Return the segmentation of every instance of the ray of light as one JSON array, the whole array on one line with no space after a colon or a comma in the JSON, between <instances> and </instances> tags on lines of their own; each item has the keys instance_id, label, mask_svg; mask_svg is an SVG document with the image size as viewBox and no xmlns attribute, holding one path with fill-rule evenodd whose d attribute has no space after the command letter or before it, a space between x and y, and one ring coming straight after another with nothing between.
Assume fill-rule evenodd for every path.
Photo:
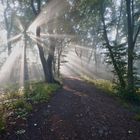
<instances>
[{"instance_id":1,"label":"ray of light","mask_svg":"<svg viewBox=\"0 0 140 140\"><path fill-rule=\"evenodd\" d=\"M28 60L28 71L29 81L43 81L44 79L44 75L43 70L40 59L38 59L38 51L37 51L38 49L34 47L31 47L30 44L27 48L27 54L26 56Z\"/></svg>"},{"instance_id":2,"label":"ray of light","mask_svg":"<svg viewBox=\"0 0 140 140\"><path fill-rule=\"evenodd\" d=\"M40 43L43 43L43 39L39 37L35 36L37 35L30 34L29 36L32 38L33 38Z\"/></svg>"},{"instance_id":3,"label":"ray of light","mask_svg":"<svg viewBox=\"0 0 140 140\"><path fill-rule=\"evenodd\" d=\"M67 56L67 57L64 59L68 62L66 63L62 66L61 67L61 73L68 76L78 76L82 74L83 75L84 75L97 79L101 79L112 80L113 78L113 76L110 69L106 69L107 67L106 65L101 62L97 62L98 64L96 65L94 61L94 60L90 62L87 63L88 57L86 57L84 55L84 59L79 58L74 51L74 49L73 48L69 48ZM88 56L88 54L86 55Z\"/></svg>"},{"instance_id":4,"label":"ray of light","mask_svg":"<svg viewBox=\"0 0 140 140\"><path fill-rule=\"evenodd\" d=\"M41 37L51 37L59 39L69 38L73 39L71 38L74 38L74 35L60 34L48 34L50 33L45 34L41 33Z\"/></svg>"},{"instance_id":5,"label":"ray of light","mask_svg":"<svg viewBox=\"0 0 140 140\"><path fill-rule=\"evenodd\" d=\"M24 31L24 27L19 18L16 16L15 19L16 17L17 26L22 33Z\"/></svg>"},{"instance_id":6,"label":"ray of light","mask_svg":"<svg viewBox=\"0 0 140 140\"><path fill-rule=\"evenodd\" d=\"M38 38L31 35L30 37L34 42L39 44L40 46L44 47L44 41L43 43L41 39L40 41L40 37L38 40Z\"/></svg>"},{"instance_id":7,"label":"ray of light","mask_svg":"<svg viewBox=\"0 0 140 140\"><path fill-rule=\"evenodd\" d=\"M22 45L20 59L21 59L20 64L19 77L19 83L20 87L24 87L25 73L25 49L26 45L25 47L25 42L26 41L22 40Z\"/></svg>"},{"instance_id":8,"label":"ray of light","mask_svg":"<svg viewBox=\"0 0 140 140\"><path fill-rule=\"evenodd\" d=\"M8 57L6 61L1 68L0 73L1 77L0 75L0 85L11 83L14 82L12 83L16 83L17 79L18 78L11 78L12 77L15 75L17 77L18 75L17 71L19 71L19 67L17 66L19 66L18 62L20 59L22 52L23 47L21 47L22 42L20 42L17 44L16 45L13 50L9 57Z\"/></svg>"},{"instance_id":9,"label":"ray of light","mask_svg":"<svg viewBox=\"0 0 140 140\"><path fill-rule=\"evenodd\" d=\"M0 42L0 45L4 45L10 42L17 42L22 36L22 34L19 34L11 38L6 41L4 41Z\"/></svg>"},{"instance_id":10,"label":"ray of light","mask_svg":"<svg viewBox=\"0 0 140 140\"><path fill-rule=\"evenodd\" d=\"M66 0L52 0L52 2L51 0L38 16L29 27L28 30L28 31L35 32L35 30L37 26L42 26L40 25L46 24L52 20L56 19L58 17L64 13L66 8L66 10L68 10L69 4Z\"/></svg>"}]
</instances>

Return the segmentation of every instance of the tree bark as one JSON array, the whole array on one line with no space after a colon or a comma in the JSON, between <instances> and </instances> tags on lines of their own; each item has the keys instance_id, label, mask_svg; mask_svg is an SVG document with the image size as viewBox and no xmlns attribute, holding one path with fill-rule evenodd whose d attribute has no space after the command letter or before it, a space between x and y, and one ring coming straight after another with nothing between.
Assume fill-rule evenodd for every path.
<instances>
[{"instance_id":1,"label":"tree bark","mask_svg":"<svg viewBox=\"0 0 140 140\"><path fill-rule=\"evenodd\" d=\"M38 42L37 44L39 52L40 59L42 64L45 78L45 82L50 83L56 82L55 81L53 75L52 69L52 65L54 56L54 51L55 47L52 45L50 45L49 54L48 55L47 62L44 54L44 52L43 48ZM40 37L41 28L39 27L37 27L36 31L36 35L39 39Z\"/></svg>"},{"instance_id":2,"label":"tree bark","mask_svg":"<svg viewBox=\"0 0 140 140\"><path fill-rule=\"evenodd\" d=\"M128 86L127 88L129 93L133 93L134 91L134 83L133 68L133 64L134 56L133 58L134 53L133 55L134 50L133 35L133 25L132 20L132 16L131 12L132 14L131 0L126 0L127 16L127 20L128 36L128 68L127 75L128 83L127 87Z\"/></svg>"},{"instance_id":3,"label":"tree bark","mask_svg":"<svg viewBox=\"0 0 140 140\"><path fill-rule=\"evenodd\" d=\"M53 68L54 54L55 50L55 46L54 39L50 39L50 43L49 52L47 60L47 64L48 72L49 72L48 75L48 79L49 83L54 83L55 81L53 72L52 68L53 70L52 66Z\"/></svg>"}]
</instances>

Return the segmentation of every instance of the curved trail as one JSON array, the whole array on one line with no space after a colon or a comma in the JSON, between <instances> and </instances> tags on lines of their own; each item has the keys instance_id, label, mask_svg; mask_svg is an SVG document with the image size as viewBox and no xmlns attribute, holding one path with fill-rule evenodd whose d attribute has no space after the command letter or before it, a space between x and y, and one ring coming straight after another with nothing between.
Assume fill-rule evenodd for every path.
<instances>
[{"instance_id":1,"label":"curved trail","mask_svg":"<svg viewBox=\"0 0 140 140\"><path fill-rule=\"evenodd\" d=\"M133 114L119 105L114 99L101 91L97 89L92 85L82 81L78 79L70 78L65 78L64 83L63 89L60 89L52 98L49 104L44 104L40 105L36 111L28 119L28 125L26 129L26 133L22 136L20 136L20 140L26 140L24 139L33 140L140 140L140 122L137 122L132 119Z\"/></svg>"}]
</instances>

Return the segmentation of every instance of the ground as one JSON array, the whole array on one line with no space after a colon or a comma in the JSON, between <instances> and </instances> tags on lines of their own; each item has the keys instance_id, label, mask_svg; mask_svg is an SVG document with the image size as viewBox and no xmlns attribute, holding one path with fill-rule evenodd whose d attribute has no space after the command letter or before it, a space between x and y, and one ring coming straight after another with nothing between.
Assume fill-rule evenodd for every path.
<instances>
[{"instance_id":1,"label":"ground","mask_svg":"<svg viewBox=\"0 0 140 140\"><path fill-rule=\"evenodd\" d=\"M49 103L45 103L38 105L33 113L29 115L28 120L27 118L26 124L19 122L12 130L4 139L9 140L140 140L140 122L134 121L133 116L134 114L120 105L114 98L101 91L92 85L83 81L79 79L73 78L65 78L63 88L58 91L52 98Z\"/></svg>"}]
</instances>

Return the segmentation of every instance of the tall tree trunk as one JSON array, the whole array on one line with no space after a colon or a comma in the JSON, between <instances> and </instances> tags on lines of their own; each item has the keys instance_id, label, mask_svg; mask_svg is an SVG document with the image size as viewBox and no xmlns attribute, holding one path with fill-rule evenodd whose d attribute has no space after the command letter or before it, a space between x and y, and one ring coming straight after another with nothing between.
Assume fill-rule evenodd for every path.
<instances>
[{"instance_id":1,"label":"tall tree trunk","mask_svg":"<svg viewBox=\"0 0 140 140\"><path fill-rule=\"evenodd\" d=\"M53 65L54 57L55 47L55 43L54 39L50 38L50 43L48 56L47 61L47 66L49 74L48 75L48 79L50 83L51 83L55 82L54 78L53 69L52 71L53 67L52 69Z\"/></svg>"},{"instance_id":2,"label":"tall tree trunk","mask_svg":"<svg viewBox=\"0 0 140 140\"><path fill-rule=\"evenodd\" d=\"M40 59L42 64L45 78L45 81L48 83L53 83L55 82L52 70L53 61L54 57L55 46L54 45L53 46L54 42L51 42L50 44L48 56L47 61L44 54L44 52L43 48L38 42L37 44L39 52ZM36 35L39 39L40 37L41 28L39 27L37 27L36 31ZM52 39L51 41L53 41Z\"/></svg>"},{"instance_id":3,"label":"tall tree trunk","mask_svg":"<svg viewBox=\"0 0 140 140\"><path fill-rule=\"evenodd\" d=\"M131 4L131 0L126 0L127 14L127 19L128 35L128 70L127 74L128 82L128 91L129 93L133 93L134 91L134 83L133 68L133 63L134 57L133 55L135 54L133 53L134 51L133 35L133 25L132 16L131 12L132 14Z\"/></svg>"}]
</instances>

